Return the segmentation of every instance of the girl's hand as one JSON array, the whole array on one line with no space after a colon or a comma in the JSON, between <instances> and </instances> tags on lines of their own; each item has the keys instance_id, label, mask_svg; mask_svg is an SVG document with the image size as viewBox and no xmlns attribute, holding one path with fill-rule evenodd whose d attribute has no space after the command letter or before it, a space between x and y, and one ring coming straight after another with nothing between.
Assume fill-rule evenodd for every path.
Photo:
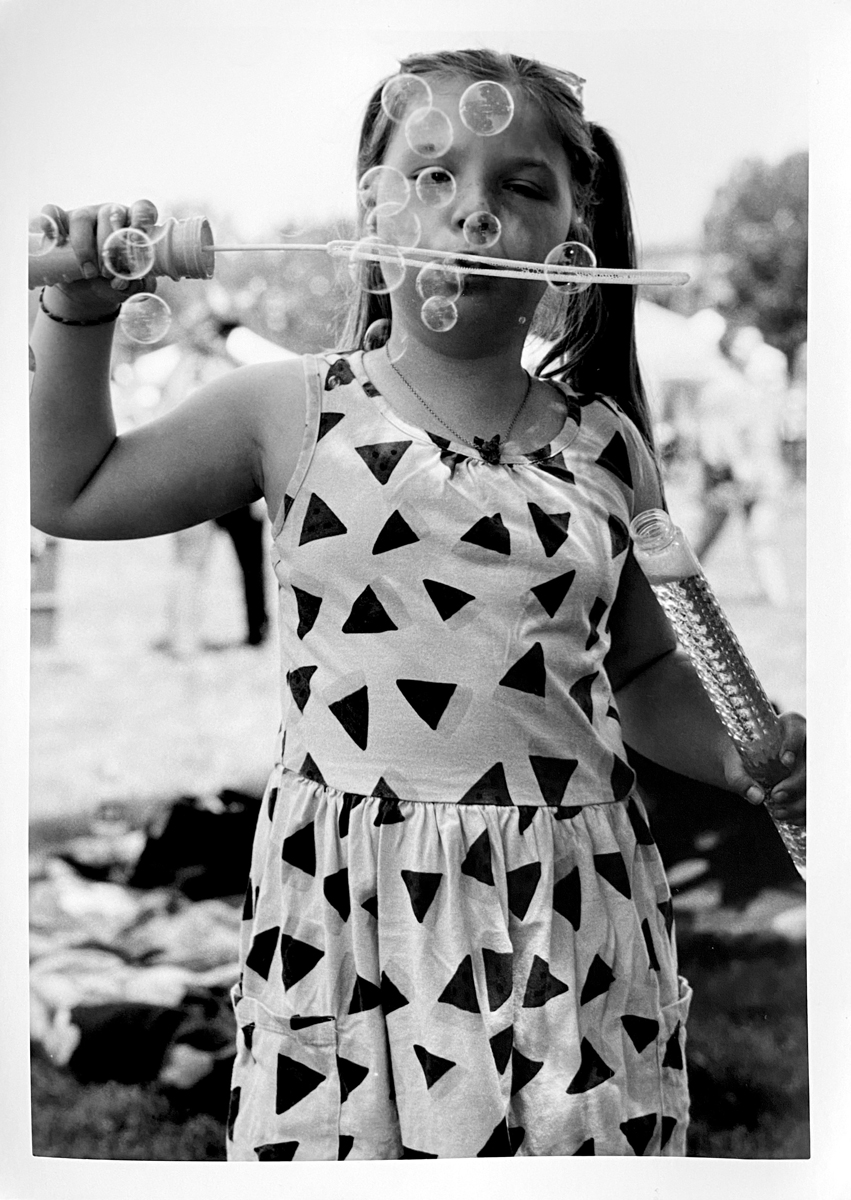
<instances>
[{"instance_id":1,"label":"girl's hand","mask_svg":"<svg viewBox=\"0 0 851 1200\"><path fill-rule=\"evenodd\" d=\"M116 229L128 226L147 232L157 221L157 208L150 200L139 200L129 207L116 203L93 205L67 211L55 205L46 205L41 211L53 219L57 227L60 245L69 243L78 259L84 278L78 281L56 284L50 290L47 306L61 316L96 317L112 311L125 299L138 292L155 290L156 282L153 276L131 281L118 278L109 271L103 260L103 244Z\"/></svg>"},{"instance_id":2,"label":"girl's hand","mask_svg":"<svg viewBox=\"0 0 851 1200\"><path fill-rule=\"evenodd\" d=\"M758 804L767 801L774 817L803 827L806 823L806 720L798 713L785 713L779 717L784 733L780 756L781 763L789 771L788 775L767 791L750 776L739 755L731 745L732 753L725 765L725 772L729 789L740 794L751 803Z\"/></svg>"}]
</instances>

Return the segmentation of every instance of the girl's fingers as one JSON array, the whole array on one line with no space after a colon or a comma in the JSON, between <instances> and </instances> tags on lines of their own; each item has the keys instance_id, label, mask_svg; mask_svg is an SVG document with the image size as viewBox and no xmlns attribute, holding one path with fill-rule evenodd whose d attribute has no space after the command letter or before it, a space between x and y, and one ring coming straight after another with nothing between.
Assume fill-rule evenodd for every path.
<instances>
[{"instance_id":1,"label":"girl's fingers","mask_svg":"<svg viewBox=\"0 0 851 1200\"><path fill-rule=\"evenodd\" d=\"M58 244L61 245L67 242L69 226L67 212L58 206L53 204L48 204L42 207L41 212L52 219L56 226L58 237Z\"/></svg>"},{"instance_id":2,"label":"girl's fingers","mask_svg":"<svg viewBox=\"0 0 851 1200\"><path fill-rule=\"evenodd\" d=\"M100 275L100 265L97 238L98 205L72 210L68 215L68 239L80 265L83 277L90 280Z\"/></svg>"},{"instance_id":3,"label":"girl's fingers","mask_svg":"<svg viewBox=\"0 0 851 1200\"><path fill-rule=\"evenodd\" d=\"M129 224L137 228L146 230L156 224L158 217L158 211L156 206L151 200L141 199L132 204L129 214Z\"/></svg>"}]
</instances>

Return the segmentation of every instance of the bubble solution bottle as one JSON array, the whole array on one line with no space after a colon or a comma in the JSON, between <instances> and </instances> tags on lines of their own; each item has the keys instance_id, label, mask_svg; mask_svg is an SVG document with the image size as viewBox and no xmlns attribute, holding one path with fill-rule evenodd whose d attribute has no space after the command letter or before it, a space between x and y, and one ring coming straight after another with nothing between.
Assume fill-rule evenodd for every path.
<instances>
[{"instance_id":1,"label":"bubble solution bottle","mask_svg":"<svg viewBox=\"0 0 851 1200\"><path fill-rule=\"evenodd\" d=\"M697 672L703 686L752 777L768 790L789 773L779 760L783 732L779 720L715 596L685 536L664 511L652 508L635 516L630 528L635 556ZM806 870L806 830L774 816L769 802L765 805L802 879Z\"/></svg>"}]
</instances>

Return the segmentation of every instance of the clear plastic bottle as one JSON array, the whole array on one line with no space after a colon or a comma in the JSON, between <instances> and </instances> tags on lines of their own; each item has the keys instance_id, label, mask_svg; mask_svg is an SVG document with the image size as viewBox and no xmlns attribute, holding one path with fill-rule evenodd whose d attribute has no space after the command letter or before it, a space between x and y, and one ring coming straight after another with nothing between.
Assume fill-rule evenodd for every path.
<instances>
[{"instance_id":1,"label":"clear plastic bottle","mask_svg":"<svg viewBox=\"0 0 851 1200\"><path fill-rule=\"evenodd\" d=\"M779 720L682 531L663 510L651 509L637 515L630 526L635 556L688 655L712 703L753 778L768 789L789 774L779 759L783 731ZM800 875L805 879L806 859L806 830L774 816L769 802L766 806Z\"/></svg>"}]
</instances>

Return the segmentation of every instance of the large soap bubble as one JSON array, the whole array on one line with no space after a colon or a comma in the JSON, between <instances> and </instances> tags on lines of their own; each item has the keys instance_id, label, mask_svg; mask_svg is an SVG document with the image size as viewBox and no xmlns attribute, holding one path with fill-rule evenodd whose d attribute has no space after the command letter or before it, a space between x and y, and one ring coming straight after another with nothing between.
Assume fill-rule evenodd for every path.
<instances>
[{"instance_id":1,"label":"large soap bubble","mask_svg":"<svg viewBox=\"0 0 851 1200\"><path fill-rule=\"evenodd\" d=\"M439 157L446 153L452 145L453 133L451 122L444 112L432 107L422 107L412 112L404 126L406 140L413 151L422 157Z\"/></svg>"},{"instance_id":2,"label":"large soap bubble","mask_svg":"<svg viewBox=\"0 0 851 1200\"><path fill-rule=\"evenodd\" d=\"M421 318L424 325L434 332L445 332L451 330L458 321L458 311L454 302L439 296L432 296L423 303L421 310Z\"/></svg>"},{"instance_id":3,"label":"large soap bubble","mask_svg":"<svg viewBox=\"0 0 851 1200\"><path fill-rule=\"evenodd\" d=\"M450 264L428 263L418 273L415 284L419 296L425 301L435 297L454 302L460 295L463 289L463 274L458 268Z\"/></svg>"},{"instance_id":4,"label":"large soap bubble","mask_svg":"<svg viewBox=\"0 0 851 1200\"><path fill-rule=\"evenodd\" d=\"M548 266L591 267L596 267L596 258L591 249L581 242L571 241L557 245L547 255L544 261ZM544 275L550 288L562 293L577 293L585 290L592 285L593 280L562 280L556 272L545 269Z\"/></svg>"},{"instance_id":5,"label":"large soap bubble","mask_svg":"<svg viewBox=\"0 0 851 1200\"><path fill-rule=\"evenodd\" d=\"M495 81L479 81L472 84L464 91L459 102L459 115L464 125L473 132L481 136L493 136L505 130L511 122L514 112L514 102L511 94L505 86Z\"/></svg>"},{"instance_id":6,"label":"large soap bubble","mask_svg":"<svg viewBox=\"0 0 851 1200\"><path fill-rule=\"evenodd\" d=\"M134 342L142 344L149 344L161 340L169 330L171 323L171 311L167 303L159 297L150 293L139 293L124 301L117 323L125 337Z\"/></svg>"},{"instance_id":7,"label":"large soap bubble","mask_svg":"<svg viewBox=\"0 0 851 1200\"><path fill-rule=\"evenodd\" d=\"M419 173L416 178L415 189L418 198L424 206L432 208L443 208L452 202L456 194L456 182L454 176L449 171L442 167L428 167Z\"/></svg>"},{"instance_id":8,"label":"large soap bubble","mask_svg":"<svg viewBox=\"0 0 851 1200\"><path fill-rule=\"evenodd\" d=\"M402 254L398 247L391 245L375 236L371 235L358 240L349 252L349 271L352 278L362 290L374 294L385 294L393 291L401 285L405 276L405 266Z\"/></svg>"},{"instance_id":9,"label":"large soap bubble","mask_svg":"<svg viewBox=\"0 0 851 1200\"><path fill-rule=\"evenodd\" d=\"M381 95L381 105L387 116L394 121L400 121L410 108L430 108L432 104L432 94L430 86L424 77L408 73L400 73L388 80L383 87Z\"/></svg>"},{"instance_id":10,"label":"large soap bubble","mask_svg":"<svg viewBox=\"0 0 851 1200\"><path fill-rule=\"evenodd\" d=\"M116 230L108 236L103 245L102 254L103 262L109 272L116 277L127 280L141 279L150 272L154 264L155 256L154 246L149 236L142 230L130 227L125 227Z\"/></svg>"},{"instance_id":11,"label":"large soap bubble","mask_svg":"<svg viewBox=\"0 0 851 1200\"><path fill-rule=\"evenodd\" d=\"M494 214L482 210L470 214L465 220L462 231L465 239L469 245L486 248L493 246L499 239L501 232L501 224L499 220Z\"/></svg>"},{"instance_id":12,"label":"large soap bubble","mask_svg":"<svg viewBox=\"0 0 851 1200\"><path fill-rule=\"evenodd\" d=\"M383 165L377 165L367 170L361 177L358 184L358 201L364 209L379 211L385 214L392 215L401 211L406 207L410 197L410 185L406 177L396 168Z\"/></svg>"}]
</instances>

